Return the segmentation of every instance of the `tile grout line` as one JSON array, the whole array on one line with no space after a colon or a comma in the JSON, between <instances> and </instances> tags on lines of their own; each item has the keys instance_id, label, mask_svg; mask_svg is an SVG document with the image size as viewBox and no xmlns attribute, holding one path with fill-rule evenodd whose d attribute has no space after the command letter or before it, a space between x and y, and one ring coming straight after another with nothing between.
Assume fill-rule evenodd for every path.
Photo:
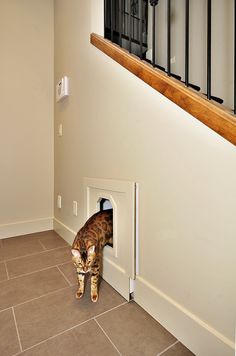
<instances>
[{"instance_id":1,"label":"tile grout line","mask_svg":"<svg viewBox=\"0 0 236 356\"><path fill-rule=\"evenodd\" d=\"M6 261L4 261L5 269L6 269L7 279L8 281L10 279L7 267ZM3 282L4 282L4 281L3 280Z\"/></svg>"},{"instance_id":2,"label":"tile grout line","mask_svg":"<svg viewBox=\"0 0 236 356\"><path fill-rule=\"evenodd\" d=\"M14 308L33 301L44 297L52 294L56 293L65 289L71 288L70 286L66 286L66 287L61 288L51 292L41 295L41 296L30 299L24 302L22 302L18 304L16 304L12 306L7 307L7 308L0 310L0 313L10 309L14 307Z\"/></svg>"},{"instance_id":3,"label":"tile grout line","mask_svg":"<svg viewBox=\"0 0 236 356\"><path fill-rule=\"evenodd\" d=\"M10 278L7 280L12 280L26 276L36 273L41 272L47 270L51 268L53 268L57 267L57 265L53 265L55 266L46 267L42 269L33 271L34 272L30 272L16 276ZM6 281L1 281L0 284L1 287L1 283Z\"/></svg>"},{"instance_id":4,"label":"tile grout line","mask_svg":"<svg viewBox=\"0 0 236 356\"><path fill-rule=\"evenodd\" d=\"M66 289L70 287L73 287L77 285L78 284L71 284L71 285L61 288L45 294L41 295L41 296L30 299L24 302L18 303L20 304L15 304L14 306L10 306L4 309L0 310L0 313L7 310L11 309L12 307L16 307L31 301L39 299L48 295L50 295L58 292L59 291ZM50 267L49 267L39 271L36 271L28 274L31 274L46 270L48 269L57 267L57 265L54 266ZM27 275L26 273L25 275L23 275L9 279L10 280ZM1 282L0 283L0 287L2 282L5 282L3 281Z\"/></svg>"},{"instance_id":5,"label":"tile grout line","mask_svg":"<svg viewBox=\"0 0 236 356\"><path fill-rule=\"evenodd\" d=\"M21 342L18 328L16 320L15 311L14 313L14 309L12 306L11 310L12 309L13 316L15 324L17 335L20 348L21 352L23 351Z\"/></svg>"},{"instance_id":6,"label":"tile grout line","mask_svg":"<svg viewBox=\"0 0 236 356\"><path fill-rule=\"evenodd\" d=\"M97 324L98 326L102 331L106 337L110 342L112 345L116 350L120 356L122 356L122 355L116 346L108 335L96 319L95 317L94 320Z\"/></svg>"},{"instance_id":7,"label":"tile grout line","mask_svg":"<svg viewBox=\"0 0 236 356\"><path fill-rule=\"evenodd\" d=\"M68 279L65 275L60 269L58 266L59 265L56 266L58 270L68 283L70 287L71 285L72 287L72 285Z\"/></svg>"},{"instance_id":8,"label":"tile grout line","mask_svg":"<svg viewBox=\"0 0 236 356\"><path fill-rule=\"evenodd\" d=\"M21 351L25 351L24 352L29 350L44 343L61 335L76 328L77 327L82 326L82 325L87 323L88 322L93 320L93 318L91 318L78 324L70 328L65 330L50 337L35 344ZM19 354L18 352L15 356Z\"/></svg>"},{"instance_id":9,"label":"tile grout line","mask_svg":"<svg viewBox=\"0 0 236 356\"><path fill-rule=\"evenodd\" d=\"M100 316L119 307L124 305L125 303L123 303L119 305L110 309L107 311L99 314L84 321L69 328L46 339L23 350L23 351L27 351L52 339L65 333L74 329L76 329L75 328L94 320L95 322L95 318ZM20 354L21 353L18 353L14 355L12 356L16 356ZM127 303L129 302L125 302ZM23 302L22 304L24 304ZM9 307L8 309L10 309Z\"/></svg>"},{"instance_id":10,"label":"tile grout line","mask_svg":"<svg viewBox=\"0 0 236 356\"><path fill-rule=\"evenodd\" d=\"M118 305L119 306L116 306L110 309L95 316L93 317L96 318L97 318L114 310L120 307L129 303L128 301L127 301L123 303Z\"/></svg>"},{"instance_id":11,"label":"tile grout line","mask_svg":"<svg viewBox=\"0 0 236 356\"><path fill-rule=\"evenodd\" d=\"M33 298L24 302L14 305L14 307L17 307L32 301L42 298L46 296L51 295L58 292L69 288L69 286L67 286L62 288L61 288L48 293L42 295L38 297Z\"/></svg>"},{"instance_id":12,"label":"tile grout line","mask_svg":"<svg viewBox=\"0 0 236 356\"><path fill-rule=\"evenodd\" d=\"M15 276L11 278L8 279L11 280L12 280L26 276L36 273L41 272L47 270L51 268L57 268L58 265L51 265L53 266L46 267L42 269L38 270L36 270L32 272L25 273L17 276ZM1 283L6 281L1 281L0 284L1 287Z\"/></svg>"},{"instance_id":13,"label":"tile grout line","mask_svg":"<svg viewBox=\"0 0 236 356\"><path fill-rule=\"evenodd\" d=\"M156 356L160 356L164 354L164 353L170 349L178 343L179 343L179 340L176 341L168 347L156 355Z\"/></svg>"},{"instance_id":14,"label":"tile grout line","mask_svg":"<svg viewBox=\"0 0 236 356\"><path fill-rule=\"evenodd\" d=\"M35 252L30 254L27 254L20 256L8 259L6 259L0 262L7 262L16 260L27 257L34 256L40 254L42 254L46 252L50 252L56 250L64 248L67 248L71 246L63 246L59 247L45 250L39 252Z\"/></svg>"},{"instance_id":15,"label":"tile grout line","mask_svg":"<svg viewBox=\"0 0 236 356\"><path fill-rule=\"evenodd\" d=\"M5 309L1 310L0 309L0 313L4 312L8 310L12 309L12 306L9 307Z\"/></svg>"},{"instance_id":16,"label":"tile grout line","mask_svg":"<svg viewBox=\"0 0 236 356\"><path fill-rule=\"evenodd\" d=\"M70 264L68 263L72 264L72 260L71 259L67 262L65 262L57 264L57 266L60 266L58 267L65 265L66 264Z\"/></svg>"},{"instance_id":17,"label":"tile grout line","mask_svg":"<svg viewBox=\"0 0 236 356\"><path fill-rule=\"evenodd\" d=\"M40 240L40 239L39 237L38 241L41 246L45 252L47 249L46 248Z\"/></svg>"}]
</instances>

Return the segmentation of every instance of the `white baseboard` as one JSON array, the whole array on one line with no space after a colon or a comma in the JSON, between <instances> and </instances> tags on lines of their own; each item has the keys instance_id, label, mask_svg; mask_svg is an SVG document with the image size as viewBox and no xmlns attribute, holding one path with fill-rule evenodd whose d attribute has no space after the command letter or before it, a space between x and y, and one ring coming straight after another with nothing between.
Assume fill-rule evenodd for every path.
<instances>
[{"instance_id":1,"label":"white baseboard","mask_svg":"<svg viewBox=\"0 0 236 356\"><path fill-rule=\"evenodd\" d=\"M47 218L43 218L27 221L21 221L13 223L0 225L0 239L23 235L33 233L50 230L54 229L53 228L53 220L52 216Z\"/></svg>"},{"instance_id":2,"label":"white baseboard","mask_svg":"<svg viewBox=\"0 0 236 356\"><path fill-rule=\"evenodd\" d=\"M230 340L212 327L196 316L145 280L139 276L136 278L134 300L144 309L150 314L163 326L179 340L197 356L234 356L234 342Z\"/></svg>"},{"instance_id":3,"label":"white baseboard","mask_svg":"<svg viewBox=\"0 0 236 356\"><path fill-rule=\"evenodd\" d=\"M56 232L67 242L71 245L73 245L72 244L77 233L77 232L74 231L60 221L54 217L53 223L53 227Z\"/></svg>"}]
</instances>

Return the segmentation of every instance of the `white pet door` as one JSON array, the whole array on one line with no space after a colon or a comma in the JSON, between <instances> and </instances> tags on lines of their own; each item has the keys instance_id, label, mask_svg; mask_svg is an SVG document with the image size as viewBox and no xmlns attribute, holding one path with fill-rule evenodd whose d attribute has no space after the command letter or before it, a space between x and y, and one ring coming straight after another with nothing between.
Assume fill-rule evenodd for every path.
<instances>
[{"instance_id":1,"label":"white pet door","mask_svg":"<svg viewBox=\"0 0 236 356\"><path fill-rule=\"evenodd\" d=\"M105 246L103 253L103 268L102 277L127 300L129 300L131 291L133 293L133 281L135 277L135 252L136 238L135 234L136 228L136 184L131 182L90 178L84 178L84 183L86 199L86 220L97 211L112 208L113 210L113 245Z\"/></svg>"}]
</instances>

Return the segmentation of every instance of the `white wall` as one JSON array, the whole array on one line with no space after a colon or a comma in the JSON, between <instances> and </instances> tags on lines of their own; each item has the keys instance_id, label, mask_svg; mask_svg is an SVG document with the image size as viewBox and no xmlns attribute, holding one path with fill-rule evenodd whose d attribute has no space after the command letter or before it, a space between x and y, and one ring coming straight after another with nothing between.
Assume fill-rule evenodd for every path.
<instances>
[{"instance_id":1,"label":"white wall","mask_svg":"<svg viewBox=\"0 0 236 356\"><path fill-rule=\"evenodd\" d=\"M51 228L53 212L53 0L20 0L0 0L0 44L1 48L0 63L1 75L0 96L1 100L0 111L0 120L1 124L0 141L1 182L0 189L0 237L5 237Z\"/></svg>"},{"instance_id":2,"label":"white wall","mask_svg":"<svg viewBox=\"0 0 236 356\"><path fill-rule=\"evenodd\" d=\"M55 7L55 80L64 75L69 75L71 84L71 97L63 103L56 105L55 129L59 123L63 123L63 137L59 138L55 131L55 196L61 193L63 204L61 211L55 207L56 227L59 232L72 236L84 220L83 212L84 200L82 185L83 176L137 181L140 186L140 256L136 300L156 317L164 304L165 319L159 320L198 355L210 356L223 355L232 355L234 335L236 290L235 281L235 271L236 225L235 221L236 199L235 187L236 175L236 151L234 146L175 105L89 44L89 32L96 30L101 31L102 15L101 0L88 2L75 0L55 0ZM79 214L77 218L72 215L72 200L79 200ZM149 292L156 294L155 307L150 306L147 296ZM188 315L191 327L184 321L180 324L181 317Z\"/></svg>"}]
</instances>

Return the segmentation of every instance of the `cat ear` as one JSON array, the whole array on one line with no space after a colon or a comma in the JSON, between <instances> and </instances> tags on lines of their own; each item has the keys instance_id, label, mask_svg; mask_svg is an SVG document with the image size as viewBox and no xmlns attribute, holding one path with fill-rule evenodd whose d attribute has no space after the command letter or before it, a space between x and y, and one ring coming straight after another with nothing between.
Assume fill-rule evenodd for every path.
<instances>
[{"instance_id":1,"label":"cat ear","mask_svg":"<svg viewBox=\"0 0 236 356\"><path fill-rule=\"evenodd\" d=\"M80 252L76 249L72 249L71 251L73 256L76 257L81 257L81 256Z\"/></svg>"},{"instance_id":2,"label":"cat ear","mask_svg":"<svg viewBox=\"0 0 236 356\"><path fill-rule=\"evenodd\" d=\"M93 254L95 251L95 246L94 245L92 246L88 249L88 254Z\"/></svg>"}]
</instances>

